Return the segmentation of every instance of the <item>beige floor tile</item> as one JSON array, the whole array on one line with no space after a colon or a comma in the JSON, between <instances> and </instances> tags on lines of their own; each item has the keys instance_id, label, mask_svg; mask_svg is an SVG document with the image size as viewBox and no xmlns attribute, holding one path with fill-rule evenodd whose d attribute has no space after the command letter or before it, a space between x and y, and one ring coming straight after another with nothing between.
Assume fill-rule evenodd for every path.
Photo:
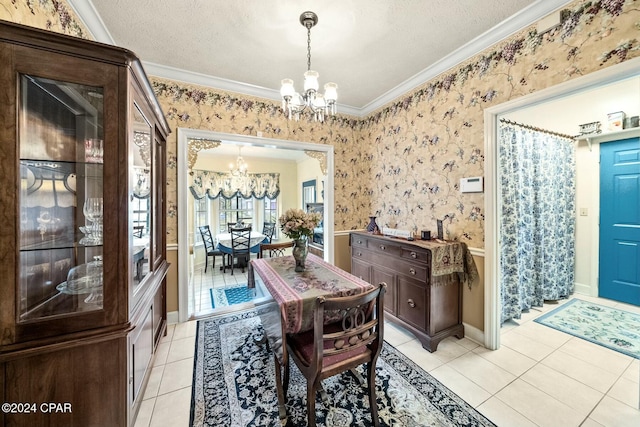
<instances>
[{"instance_id":1,"label":"beige floor tile","mask_svg":"<svg viewBox=\"0 0 640 427\"><path fill-rule=\"evenodd\" d=\"M597 422L591 418L589 418L583 422L580 427L604 427L603 425Z\"/></svg>"},{"instance_id":2,"label":"beige floor tile","mask_svg":"<svg viewBox=\"0 0 640 427\"><path fill-rule=\"evenodd\" d=\"M180 323L176 325L172 341L194 336L196 335L197 327L197 321L187 321L189 322Z\"/></svg>"},{"instance_id":3,"label":"beige floor tile","mask_svg":"<svg viewBox=\"0 0 640 427\"><path fill-rule=\"evenodd\" d=\"M174 339L171 343L171 345L167 356L166 363L171 363L180 360L189 358L193 358L195 350L195 346L196 336L190 336L183 339Z\"/></svg>"},{"instance_id":4,"label":"beige floor tile","mask_svg":"<svg viewBox=\"0 0 640 427\"><path fill-rule=\"evenodd\" d=\"M448 388L459 396L473 407L477 407L491 397L491 394L481 387L454 369L446 365L444 365L430 372L432 376L442 383Z\"/></svg>"},{"instance_id":5,"label":"beige floor tile","mask_svg":"<svg viewBox=\"0 0 640 427\"><path fill-rule=\"evenodd\" d=\"M395 347L396 349L412 360L425 371L429 372L444 364L444 362L433 354L424 349L418 340L415 339Z\"/></svg>"},{"instance_id":6,"label":"beige floor tile","mask_svg":"<svg viewBox=\"0 0 640 427\"><path fill-rule=\"evenodd\" d=\"M158 392L158 396L183 388L188 387L192 385L192 381L194 358L180 360L176 362L166 364L164 370L160 385Z\"/></svg>"},{"instance_id":7,"label":"beige floor tile","mask_svg":"<svg viewBox=\"0 0 640 427\"><path fill-rule=\"evenodd\" d=\"M561 351L570 354L579 359L602 368L616 375L622 374L630 365L634 359L621 353L576 337L572 337L566 344L561 347Z\"/></svg>"},{"instance_id":8,"label":"beige floor tile","mask_svg":"<svg viewBox=\"0 0 640 427\"><path fill-rule=\"evenodd\" d=\"M477 408L485 417L489 418L492 422L498 426L511 427L537 427L534 423L496 397L491 397Z\"/></svg>"},{"instance_id":9,"label":"beige floor tile","mask_svg":"<svg viewBox=\"0 0 640 427\"><path fill-rule=\"evenodd\" d=\"M632 381L638 382L640 378L640 361L639 359L635 359L631 364L625 371L623 374L624 377Z\"/></svg>"},{"instance_id":10,"label":"beige floor tile","mask_svg":"<svg viewBox=\"0 0 640 427\"><path fill-rule=\"evenodd\" d=\"M477 348L482 346L476 342L468 338L466 338L458 339L454 337L450 337L446 339L443 341L452 340L459 345L460 345L464 347L469 350L473 350Z\"/></svg>"},{"instance_id":11,"label":"beige floor tile","mask_svg":"<svg viewBox=\"0 0 640 427\"><path fill-rule=\"evenodd\" d=\"M462 345L458 344L458 339L453 338L451 339L445 339L439 343L436 351L432 353L435 357L441 360L445 363L447 363L471 351Z\"/></svg>"},{"instance_id":12,"label":"beige floor tile","mask_svg":"<svg viewBox=\"0 0 640 427\"><path fill-rule=\"evenodd\" d=\"M191 387L188 387L163 395L157 397L155 407L151 421L150 427L188 427L190 415Z\"/></svg>"},{"instance_id":13,"label":"beige floor tile","mask_svg":"<svg viewBox=\"0 0 640 427\"><path fill-rule=\"evenodd\" d=\"M524 381L518 379L496 394L496 397L525 417L541 427L578 427L586 417L580 414L572 408Z\"/></svg>"},{"instance_id":14,"label":"beige floor tile","mask_svg":"<svg viewBox=\"0 0 640 427\"><path fill-rule=\"evenodd\" d=\"M134 427L149 427L151 420L155 407L155 398L152 399L144 400L143 401L140 406L135 422Z\"/></svg>"},{"instance_id":15,"label":"beige floor tile","mask_svg":"<svg viewBox=\"0 0 640 427\"><path fill-rule=\"evenodd\" d=\"M514 328L501 336L501 344L510 348L537 361L542 360L554 351L554 348L541 343L517 332L518 328Z\"/></svg>"},{"instance_id":16,"label":"beige floor tile","mask_svg":"<svg viewBox=\"0 0 640 427\"><path fill-rule=\"evenodd\" d=\"M158 394L159 389L160 385L163 375L165 366L161 365L152 368L147 385L145 390L143 399L146 400L151 398L155 398Z\"/></svg>"},{"instance_id":17,"label":"beige floor tile","mask_svg":"<svg viewBox=\"0 0 640 427\"><path fill-rule=\"evenodd\" d=\"M163 365L166 363L167 358L171 345L171 341L162 342L161 340L156 349L156 352L154 362L154 366Z\"/></svg>"},{"instance_id":18,"label":"beige floor tile","mask_svg":"<svg viewBox=\"0 0 640 427\"><path fill-rule=\"evenodd\" d=\"M515 329L514 332L525 336L535 341L543 344L554 349L557 349L571 339L571 336L567 334L535 322L529 322Z\"/></svg>"},{"instance_id":19,"label":"beige floor tile","mask_svg":"<svg viewBox=\"0 0 640 427\"><path fill-rule=\"evenodd\" d=\"M474 350L474 352L489 361L516 376L522 375L525 372L533 367L537 362L530 358L503 345L497 350L489 350L484 347L479 347Z\"/></svg>"},{"instance_id":20,"label":"beige floor tile","mask_svg":"<svg viewBox=\"0 0 640 427\"><path fill-rule=\"evenodd\" d=\"M542 364L538 364L521 376L521 379L526 382L574 409L586 418L592 410L602 398L604 394L562 373Z\"/></svg>"},{"instance_id":21,"label":"beige floor tile","mask_svg":"<svg viewBox=\"0 0 640 427\"><path fill-rule=\"evenodd\" d=\"M492 394L496 393L516 378L514 375L494 364L482 357L472 352L470 352L450 362L446 365L454 369L484 389Z\"/></svg>"},{"instance_id":22,"label":"beige floor tile","mask_svg":"<svg viewBox=\"0 0 640 427\"><path fill-rule=\"evenodd\" d=\"M170 324L172 325L167 325L166 335L164 336L160 339L160 343L170 342L173 338L173 333L175 329L176 324Z\"/></svg>"},{"instance_id":23,"label":"beige floor tile","mask_svg":"<svg viewBox=\"0 0 640 427\"><path fill-rule=\"evenodd\" d=\"M610 397L618 400L627 405L634 407L638 407L640 397L639 394L639 387L637 377L635 382L624 377L621 377L613 386L607 394Z\"/></svg>"},{"instance_id":24,"label":"beige floor tile","mask_svg":"<svg viewBox=\"0 0 640 427\"><path fill-rule=\"evenodd\" d=\"M640 411L615 399L605 396L600 403L594 410L590 416L592 419L606 427L636 427L640 426Z\"/></svg>"},{"instance_id":25,"label":"beige floor tile","mask_svg":"<svg viewBox=\"0 0 640 427\"><path fill-rule=\"evenodd\" d=\"M588 363L560 350L558 350L542 361L541 363L549 367L589 386L605 394L618 378L618 375L613 374L595 365Z\"/></svg>"},{"instance_id":26,"label":"beige floor tile","mask_svg":"<svg viewBox=\"0 0 640 427\"><path fill-rule=\"evenodd\" d=\"M390 344L395 347L415 339L414 335L405 329L394 325L394 324L385 320L384 327L384 340Z\"/></svg>"}]
</instances>

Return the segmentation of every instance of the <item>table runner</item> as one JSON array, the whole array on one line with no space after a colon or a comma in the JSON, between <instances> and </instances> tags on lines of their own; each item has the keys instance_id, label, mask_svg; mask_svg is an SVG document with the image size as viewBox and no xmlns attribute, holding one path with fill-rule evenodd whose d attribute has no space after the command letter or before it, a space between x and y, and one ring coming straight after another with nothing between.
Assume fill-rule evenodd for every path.
<instances>
[{"instance_id":1,"label":"table runner","mask_svg":"<svg viewBox=\"0 0 640 427\"><path fill-rule=\"evenodd\" d=\"M250 262L248 277L248 287L255 287L255 273L259 274L268 290L280 307L286 333L295 333L311 329L313 322L312 310L317 297L324 295L333 297L355 295L371 289L372 285L357 277L343 270L328 263L313 254L307 256L305 272L295 272L295 259L291 256L255 259Z\"/></svg>"},{"instance_id":2,"label":"table runner","mask_svg":"<svg viewBox=\"0 0 640 427\"><path fill-rule=\"evenodd\" d=\"M410 243L430 250L432 254L431 276L431 282L433 286L446 285L455 283L458 278L461 284L467 282L468 288L479 278L479 274L473 258L466 244L462 242L434 240L415 240Z\"/></svg>"}]
</instances>

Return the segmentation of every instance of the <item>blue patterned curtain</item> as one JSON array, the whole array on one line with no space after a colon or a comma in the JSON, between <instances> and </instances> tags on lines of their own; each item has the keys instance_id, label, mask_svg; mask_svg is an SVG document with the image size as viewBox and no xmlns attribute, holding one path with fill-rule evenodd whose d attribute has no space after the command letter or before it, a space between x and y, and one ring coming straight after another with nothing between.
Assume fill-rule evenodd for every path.
<instances>
[{"instance_id":1,"label":"blue patterned curtain","mask_svg":"<svg viewBox=\"0 0 640 427\"><path fill-rule=\"evenodd\" d=\"M245 177L237 177L227 173L218 172L203 170L193 170L191 173L191 181L190 190L193 196L197 199L201 199L207 195L211 200L220 196L224 198L229 199L238 195L246 199L254 197L258 199L268 198L274 200L279 194L279 173L263 173L249 174Z\"/></svg>"},{"instance_id":2,"label":"blue patterned curtain","mask_svg":"<svg viewBox=\"0 0 640 427\"><path fill-rule=\"evenodd\" d=\"M545 300L556 300L568 297L574 289L575 245L575 149L573 140L512 123L502 123L500 127L498 168L502 202L500 228L500 293L502 308L501 322L520 318L523 311L527 311L534 306L541 306Z\"/></svg>"}]
</instances>

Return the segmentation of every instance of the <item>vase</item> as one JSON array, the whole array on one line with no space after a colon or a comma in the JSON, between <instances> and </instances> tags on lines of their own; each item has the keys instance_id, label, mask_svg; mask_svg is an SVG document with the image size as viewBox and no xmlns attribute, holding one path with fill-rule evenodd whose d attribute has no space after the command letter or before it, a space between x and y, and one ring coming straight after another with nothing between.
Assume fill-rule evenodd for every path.
<instances>
[{"instance_id":1,"label":"vase","mask_svg":"<svg viewBox=\"0 0 640 427\"><path fill-rule=\"evenodd\" d=\"M370 221L366 228L367 231L371 233L378 234L379 234L379 230L380 231L378 226L376 223L376 216L370 216Z\"/></svg>"},{"instance_id":2,"label":"vase","mask_svg":"<svg viewBox=\"0 0 640 427\"><path fill-rule=\"evenodd\" d=\"M307 236L304 236L294 240L294 245L292 250L292 254L295 260L295 272L303 272L305 269L305 262L307 257L308 251L308 241Z\"/></svg>"}]
</instances>

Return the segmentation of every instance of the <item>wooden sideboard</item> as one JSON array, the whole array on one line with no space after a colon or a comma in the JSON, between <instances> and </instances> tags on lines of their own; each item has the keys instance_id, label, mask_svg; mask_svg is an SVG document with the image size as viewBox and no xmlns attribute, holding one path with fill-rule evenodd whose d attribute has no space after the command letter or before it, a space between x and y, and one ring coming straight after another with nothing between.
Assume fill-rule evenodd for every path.
<instances>
[{"instance_id":1,"label":"wooden sideboard","mask_svg":"<svg viewBox=\"0 0 640 427\"><path fill-rule=\"evenodd\" d=\"M455 273L449 283L435 286L432 280L432 251L422 245L409 241L361 232L353 232L350 237L351 253L351 273L372 284L383 282L387 284L384 306L386 318L411 331L420 341L425 349L431 352L436 351L439 342L448 336L464 337L464 328L462 324L462 286Z\"/></svg>"}]
</instances>

